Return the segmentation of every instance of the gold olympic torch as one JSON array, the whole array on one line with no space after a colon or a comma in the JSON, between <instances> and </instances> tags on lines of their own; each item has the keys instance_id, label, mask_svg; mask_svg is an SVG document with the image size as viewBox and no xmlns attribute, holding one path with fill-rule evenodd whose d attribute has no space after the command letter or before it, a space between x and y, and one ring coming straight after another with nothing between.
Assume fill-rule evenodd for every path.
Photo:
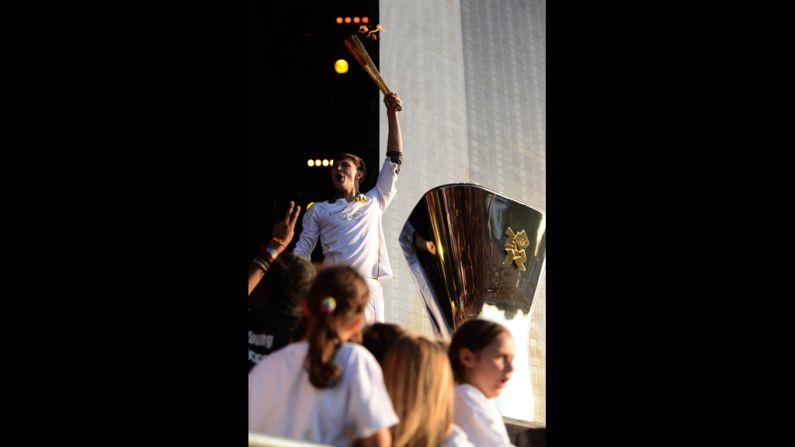
<instances>
[{"instance_id":1,"label":"gold olympic torch","mask_svg":"<svg viewBox=\"0 0 795 447\"><path fill-rule=\"evenodd\" d=\"M375 83L384 95L390 94L390 91L377 68L372 61L363 45L358 37L354 34L347 38L344 42L345 46L353 56ZM398 106L397 110L401 110L400 106Z\"/></svg>"}]
</instances>

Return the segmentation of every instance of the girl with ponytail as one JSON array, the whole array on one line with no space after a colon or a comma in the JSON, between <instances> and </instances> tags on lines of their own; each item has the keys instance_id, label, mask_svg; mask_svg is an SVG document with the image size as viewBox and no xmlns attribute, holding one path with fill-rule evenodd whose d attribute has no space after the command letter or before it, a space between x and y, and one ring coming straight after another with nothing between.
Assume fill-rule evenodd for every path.
<instances>
[{"instance_id":1,"label":"girl with ponytail","mask_svg":"<svg viewBox=\"0 0 795 447\"><path fill-rule=\"evenodd\" d=\"M326 267L319 272L305 303L308 322L306 339L291 344L264 358L249 374L249 431L307 441L337 445L389 446L391 442L389 428L398 422L384 384L381 368L373 356L362 346L347 342L360 330L369 298L369 288L361 276L352 268L345 266Z\"/></svg>"}]
</instances>

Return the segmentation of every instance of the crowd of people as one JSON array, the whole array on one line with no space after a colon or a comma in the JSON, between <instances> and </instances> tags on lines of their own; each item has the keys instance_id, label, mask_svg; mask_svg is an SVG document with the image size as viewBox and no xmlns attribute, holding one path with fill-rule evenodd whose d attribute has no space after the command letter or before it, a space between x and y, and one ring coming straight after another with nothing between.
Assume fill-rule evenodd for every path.
<instances>
[{"instance_id":1,"label":"crowd of people","mask_svg":"<svg viewBox=\"0 0 795 447\"><path fill-rule=\"evenodd\" d=\"M514 344L510 332L497 323L484 320L471 320L458 327L449 341L428 339L396 324L384 322L384 303L380 282L392 276L385 247L381 218L396 192L396 182L402 160L402 143L397 113L402 107L400 97L395 92L385 97L389 127L387 154L375 187L364 194L358 188L367 171L362 159L349 153L336 156L330 172L337 195L315 205L304 214L301 234L292 252L285 252L293 238L301 207L290 203L283 219L274 225L271 239L263 245L249 267L248 294L260 287L263 292L249 302L249 347L248 426L250 432L337 446L512 446L505 424L492 399L499 395L513 371ZM322 266L310 263L310 254L320 240L324 257Z\"/></svg>"},{"instance_id":2,"label":"crowd of people","mask_svg":"<svg viewBox=\"0 0 795 447\"><path fill-rule=\"evenodd\" d=\"M331 445L396 446L512 446L502 418L491 400L499 394L513 371L513 343L510 333L503 327L487 320L470 320L457 330L448 344L417 335L395 324L379 323L363 326L370 291L364 279L352 267L337 265L320 268L305 298L298 302L305 325L297 325L285 345L261 357L249 374L249 431ZM277 258L274 267L283 261Z\"/></svg>"}]
</instances>

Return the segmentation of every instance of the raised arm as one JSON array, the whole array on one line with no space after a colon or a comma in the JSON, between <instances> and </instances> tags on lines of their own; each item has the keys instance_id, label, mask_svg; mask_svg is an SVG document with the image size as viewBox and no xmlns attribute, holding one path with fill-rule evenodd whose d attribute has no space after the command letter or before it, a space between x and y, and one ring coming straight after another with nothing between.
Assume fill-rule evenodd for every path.
<instances>
[{"instance_id":1,"label":"raised arm","mask_svg":"<svg viewBox=\"0 0 795 447\"><path fill-rule=\"evenodd\" d=\"M280 255L289 244L293 238L294 234L294 229L301 207L299 206L295 207L293 201L291 201L283 220L275 224L273 228L272 237L268 243L262 245L259 255L254 258L250 264L249 268L248 283L248 295L250 296L253 290L262 279L270 267L271 263Z\"/></svg>"},{"instance_id":2,"label":"raised arm","mask_svg":"<svg viewBox=\"0 0 795 447\"><path fill-rule=\"evenodd\" d=\"M391 165L385 161L371 196L377 197L379 201L379 205L382 210L386 210L396 193L396 185L397 175L400 171L400 166L402 163L402 139L398 116L397 115L398 111L402 110L402 103L399 95L394 91L385 96L384 101L387 110L388 124L388 132L386 152L386 157L393 163L397 165L396 167Z\"/></svg>"},{"instance_id":3,"label":"raised arm","mask_svg":"<svg viewBox=\"0 0 795 447\"><path fill-rule=\"evenodd\" d=\"M398 116L398 111L402 110L402 102L397 92L391 92L387 95L385 95L384 100L387 110L388 128L387 155L388 157L390 152L398 152L402 157L402 139Z\"/></svg>"}]
</instances>

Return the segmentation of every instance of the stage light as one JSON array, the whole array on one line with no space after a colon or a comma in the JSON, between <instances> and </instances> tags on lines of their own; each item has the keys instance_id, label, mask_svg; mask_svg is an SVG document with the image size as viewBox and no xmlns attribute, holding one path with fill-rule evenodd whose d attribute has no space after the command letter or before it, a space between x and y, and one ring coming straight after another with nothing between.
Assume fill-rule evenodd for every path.
<instances>
[{"instance_id":1,"label":"stage light","mask_svg":"<svg viewBox=\"0 0 795 447\"><path fill-rule=\"evenodd\" d=\"M338 24L342 24L343 22L343 18L341 17L337 17L336 19L336 23Z\"/></svg>"},{"instance_id":2,"label":"stage light","mask_svg":"<svg viewBox=\"0 0 795 447\"><path fill-rule=\"evenodd\" d=\"M325 167L329 166L329 163L327 159L323 159L325 160L322 160L322 165Z\"/></svg>"},{"instance_id":3,"label":"stage light","mask_svg":"<svg viewBox=\"0 0 795 447\"><path fill-rule=\"evenodd\" d=\"M315 165L314 160L311 160L311 159L307 161L307 165L310 167L313 167Z\"/></svg>"},{"instance_id":4,"label":"stage light","mask_svg":"<svg viewBox=\"0 0 795 447\"><path fill-rule=\"evenodd\" d=\"M358 23L360 22L360 18L358 17L354 17L353 19L353 23Z\"/></svg>"},{"instance_id":5,"label":"stage light","mask_svg":"<svg viewBox=\"0 0 795 447\"><path fill-rule=\"evenodd\" d=\"M321 161L320 159L316 159L314 162L317 167L319 167L321 165Z\"/></svg>"},{"instance_id":6,"label":"stage light","mask_svg":"<svg viewBox=\"0 0 795 447\"><path fill-rule=\"evenodd\" d=\"M361 21L363 22L361 23L369 23L369 21L368 17L364 16L366 17L362 17Z\"/></svg>"},{"instance_id":7,"label":"stage light","mask_svg":"<svg viewBox=\"0 0 795 447\"><path fill-rule=\"evenodd\" d=\"M345 17L344 21L347 25L347 23L351 23L351 17Z\"/></svg>"},{"instance_id":8,"label":"stage light","mask_svg":"<svg viewBox=\"0 0 795 447\"><path fill-rule=\"evenodd\" d=\"M349 66L348 62L344 59L340 59L335 62L334 67L335 71L340 74L344 74L344 73L348 72Z\"/></svg>"}]
</instances>

